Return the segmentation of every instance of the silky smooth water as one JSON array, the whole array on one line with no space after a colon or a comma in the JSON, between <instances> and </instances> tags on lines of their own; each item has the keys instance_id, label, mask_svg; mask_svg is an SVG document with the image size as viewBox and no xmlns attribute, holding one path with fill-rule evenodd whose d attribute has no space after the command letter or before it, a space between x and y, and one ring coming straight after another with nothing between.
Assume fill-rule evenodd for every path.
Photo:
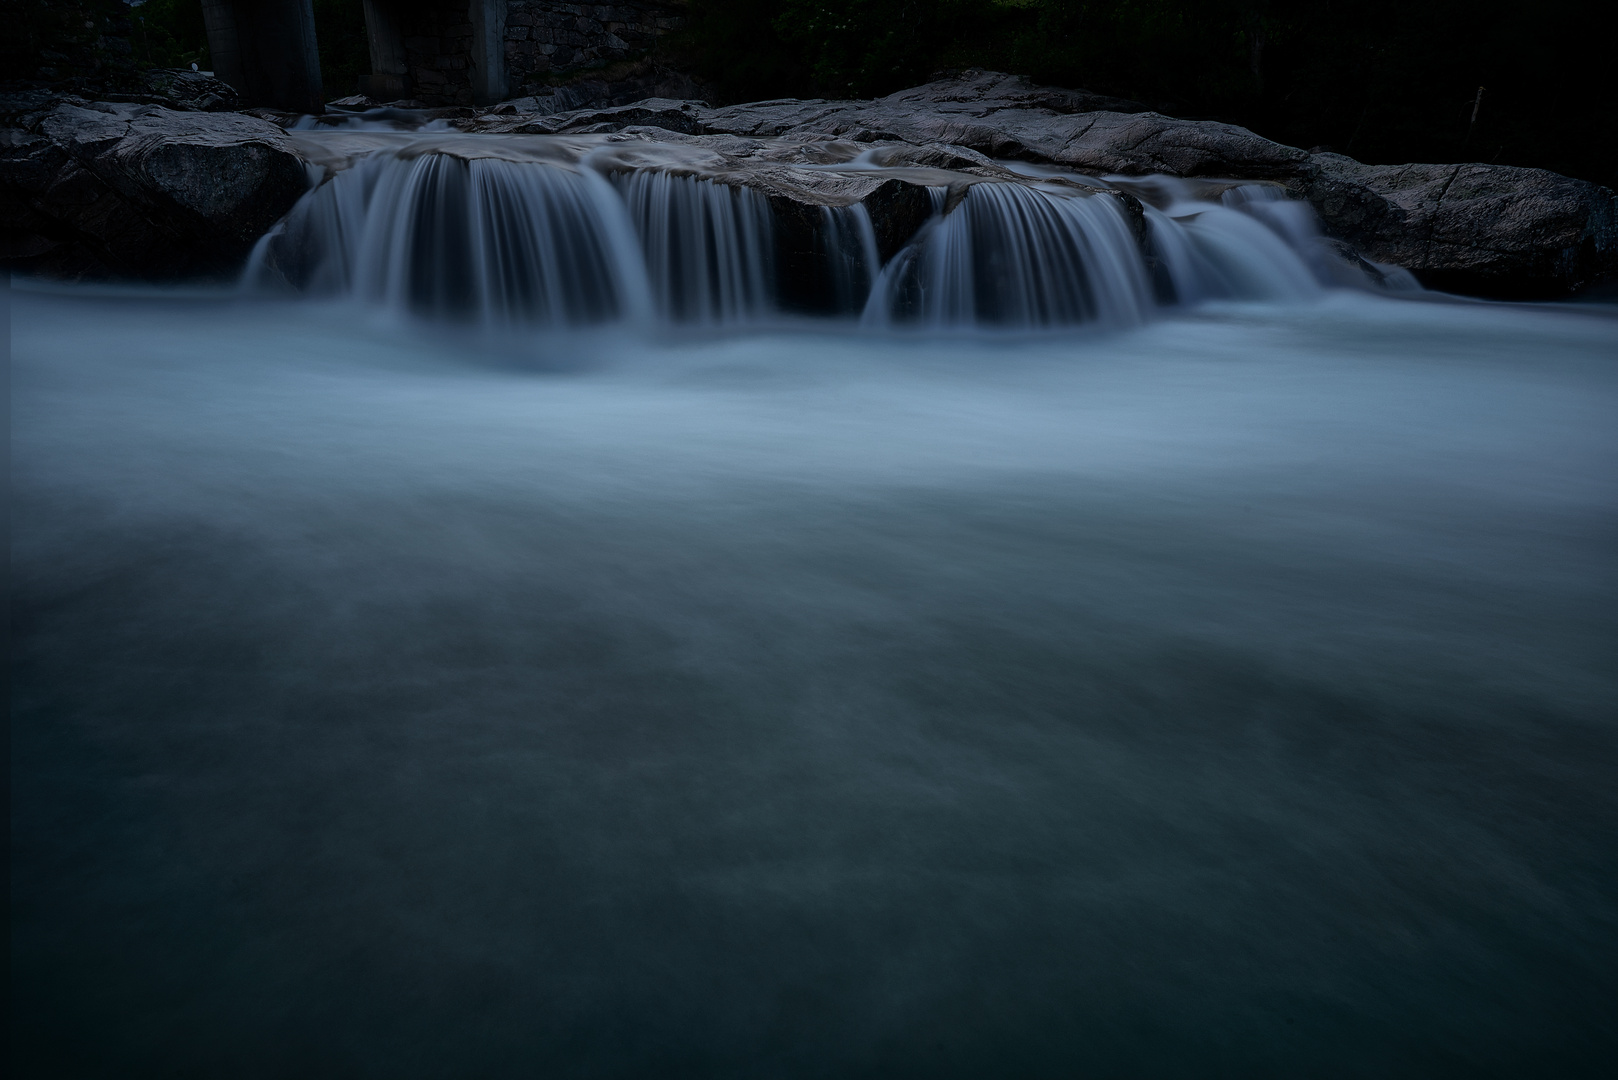
<instances>
[{"instance_id":1,"label":"silky smooth water","mask_svg":"<svg viewBox=\"0 0 1618 1080\"><path fill-rule=\"evenodd\" d=\"M832 199L832 205L780 201L797 224L779 261L776 213L769 197L707 150L611 136L511 136L330 130L296 135L319 180L278 226L259 241L244 274L243 288L358 299L396 312L494 327L566 327L648 321L727 327L763 323L786 307L861 318L868 327L1035 329L1085 324L1114 328L1137 326L1167 311L1209 300L1308 299L1327 287L1420 291L1408 272L1348 259L1321 237L1313 211L1274 184L1118 176L1107 182L1062 170L1018 164L988 180L977 174L850 162L802 167L793 183L839 175L844 184L878 175L925 192L933 214L883 263L871 214L849 187L802 197Z\"/></svg>"},{"instance_id":2,"label":"silky smooth water","mask_svg":"<svg viewBox=\"0 0 1618 1080\"><path fill-rule=\"evenodd\" d=\"M1609 313L1388 300L1343 293L1283 304L1205 307L1120 333L881 332L807 322L741 332L492 333L408 321L372 306L26 288L13 294L12 1042L17 1075L86 1077L1597 1076L1618 1044L1618 319Z\"/></svg>"}]
</instances>

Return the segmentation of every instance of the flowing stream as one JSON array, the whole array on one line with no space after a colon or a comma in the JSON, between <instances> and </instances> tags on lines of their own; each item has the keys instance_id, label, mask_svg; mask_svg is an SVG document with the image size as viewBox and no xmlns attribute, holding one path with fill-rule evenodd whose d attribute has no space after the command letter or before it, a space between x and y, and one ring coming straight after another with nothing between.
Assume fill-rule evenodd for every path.
<instances>
[{"instance_id":1,"label":"flowing stream","mask_svg":"<svg viewBox=\"0 0 1618 1080\"><path fill-rule=\"evenodd\" d=\"M937 192L934 218L883 263L873 217L856 202L811 213L829 319L793 313L768 201L710 176L599 170L537 150L473 159L394 148L361 159L313 192L257 254L243 291L194 293L20 284L12 290L12 1055L31 1075L488 1077L1599 1076L1618 1044L1618 314L1609 308L1508 306L1389 294L1316 237L1306 211L1265 188L1134 180L1148 242L1120 199L1042 177Z\"/></svg>"}]
</instances>

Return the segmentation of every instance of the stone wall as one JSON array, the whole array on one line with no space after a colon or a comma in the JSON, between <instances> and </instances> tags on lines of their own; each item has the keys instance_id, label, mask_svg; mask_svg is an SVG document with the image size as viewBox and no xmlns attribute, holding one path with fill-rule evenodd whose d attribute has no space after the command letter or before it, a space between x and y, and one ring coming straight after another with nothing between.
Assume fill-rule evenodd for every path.
<instances>
[{"instance_id":1,"label":"stone wall","mask_svg":"<svg viewBox=\"0 0 1618 1080\"><path fill-rule=\"evenodd\" d=\"M473 30L466 3L419 4L405 10L400 26L405 65L412 97L433 105L471 105L473 97L470 73Z\"/></svg>"},{"instance_id":2,"label":"stone wall","mask_svg":"<svg viewBox=\"0 0 1618 1080\"><path fill-rule=\"evenodd\" d=\"M374 90L366 91L382 101L403 94L433 106L488 104L507 96L543 92L558 77L642 58L654 51L656 39L682 25L685 0L621 0L606 4L565 3L554 0L364 0L372 55ZM480 61L494 64L488 71L477 68Z\"/></svg>"},{"instance_id":3,"label":"stone wall","mask_svg":"<svg viewBox=\"0 0 1618 1080\"><path fill-rule=\"evenodd\" d=\"M505 50L508 86L513 95L521 90L531 92L552 77L642 56L653 49L656 38L677 28L682 23L684 4L676 0L621 0L605 4L564 3L553 0L508 0L505 30Z\"/></svg>"}]
</instances>

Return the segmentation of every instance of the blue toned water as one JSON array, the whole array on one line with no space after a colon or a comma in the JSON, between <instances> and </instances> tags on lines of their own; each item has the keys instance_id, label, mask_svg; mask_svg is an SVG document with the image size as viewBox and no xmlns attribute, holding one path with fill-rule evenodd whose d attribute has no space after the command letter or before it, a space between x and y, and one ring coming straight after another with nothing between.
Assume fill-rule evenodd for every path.
<instances>
[{"instance_id":1,"label":"blue toned water","mask_svg":"<svg viewBox=\"0 0 1618 1080\"><path fill-rule=\"evenodd\" d=\"M13 291L12 1035L14 1060L34 1076L919 1076L1601 1076L1618 1042L1618 321L1612 313L1395 300L1342 291L1161 313L1131 331L949 332L783 321L727 332L644 324L535 332L414 321L387 304L30 288Z\"/></svg>"}]
</instances>

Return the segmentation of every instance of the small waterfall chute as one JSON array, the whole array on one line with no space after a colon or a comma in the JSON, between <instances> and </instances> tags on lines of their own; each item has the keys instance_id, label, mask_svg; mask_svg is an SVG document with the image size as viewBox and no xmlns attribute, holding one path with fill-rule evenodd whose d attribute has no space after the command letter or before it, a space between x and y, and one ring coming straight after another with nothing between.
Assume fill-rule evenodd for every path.
<instances>
[{"instance_id":1,"label":"small waterfall chute","mask_svg":"<svg viewBox=\"0 0 1618 1080\"><path fill-rule=\"evenodd\" d=\"M867 209L861 202L843 206L821 206L820 211L822 245L827 266L835 312L841 314L862 312L881 267L874 227Z\"/></svg>"},{"instance_id":2,"label":"small waterfall chute","mask_svg":"<svg viewBox=\"0 0 1618 1080\"><path fill-rule=\"evenodd\" d=\"M614 174L614 185L621 194L642 246L652 294L659 314L678 321L722 324L757 319L774 309L772 218L767 198L752 189L658 171Z\"/></svg>"},{"instance_id":3,"label":"small waterfall chute","mask_svg":"<svg viewBox=\"0 0 1618 1080\"><path fill-rule=\"evenodd\" d=\"M973 184L954 211L943 214L943 189L934 189L937 213L922 235L889 263L874 288L865 315L869 323L896 321L938 327L980 324L1027 327L1089 322L1123 326L1141 324L1153 306L1151 284L1137 240L1120 201L1106 194L1092 195L1053 185Z\"/></svg>"},{"instance_id":4,"label":"small waterfall chute","mask_svg":"<svg viewBox=\"0 0 1618 1080\"><path fill-rule=\"evenodd\" d=\"M597 174L543 163L431 153L412 157L382 152L367 157L308 195L255 253L249 277L259 282L280 279L307 293L334 295L349 294L429 316L479 319L492 323L580 324L646 316L651 310L650 294L634 233L611 186Z\"/></svg>"},{"instance_id":5,"label":"small waterfall chute","mask_svg":"<svg viewBox=\"0 0 1618 1080\"><path fill-rule=\"evenodd\" d=\"M624 140L608 149L601 136L513 138L366 131L323 136L309 148L335 174L310 192L254 252L246 279L253 285L280 283L313 295L350 296L420 315L500 325L576 325L648 318L713 325L754 323L780 310L861 315L866 325L1033 328L1066 325L1135 326L1163 308L1217 299L1302 301L1336 285L1414 286L1407 273L1366 263L1322 236L1312 210L1275 184L1183 180L1164 177L1077 179L1027 167L1011 180L900 166L885 170L900 184L928 191L933 214L884 266L871 210L858 200L839 205L784 201L733 181L714 152ZM855 162L863 174L885 167Z\"/></svg>"}]
</instances>

